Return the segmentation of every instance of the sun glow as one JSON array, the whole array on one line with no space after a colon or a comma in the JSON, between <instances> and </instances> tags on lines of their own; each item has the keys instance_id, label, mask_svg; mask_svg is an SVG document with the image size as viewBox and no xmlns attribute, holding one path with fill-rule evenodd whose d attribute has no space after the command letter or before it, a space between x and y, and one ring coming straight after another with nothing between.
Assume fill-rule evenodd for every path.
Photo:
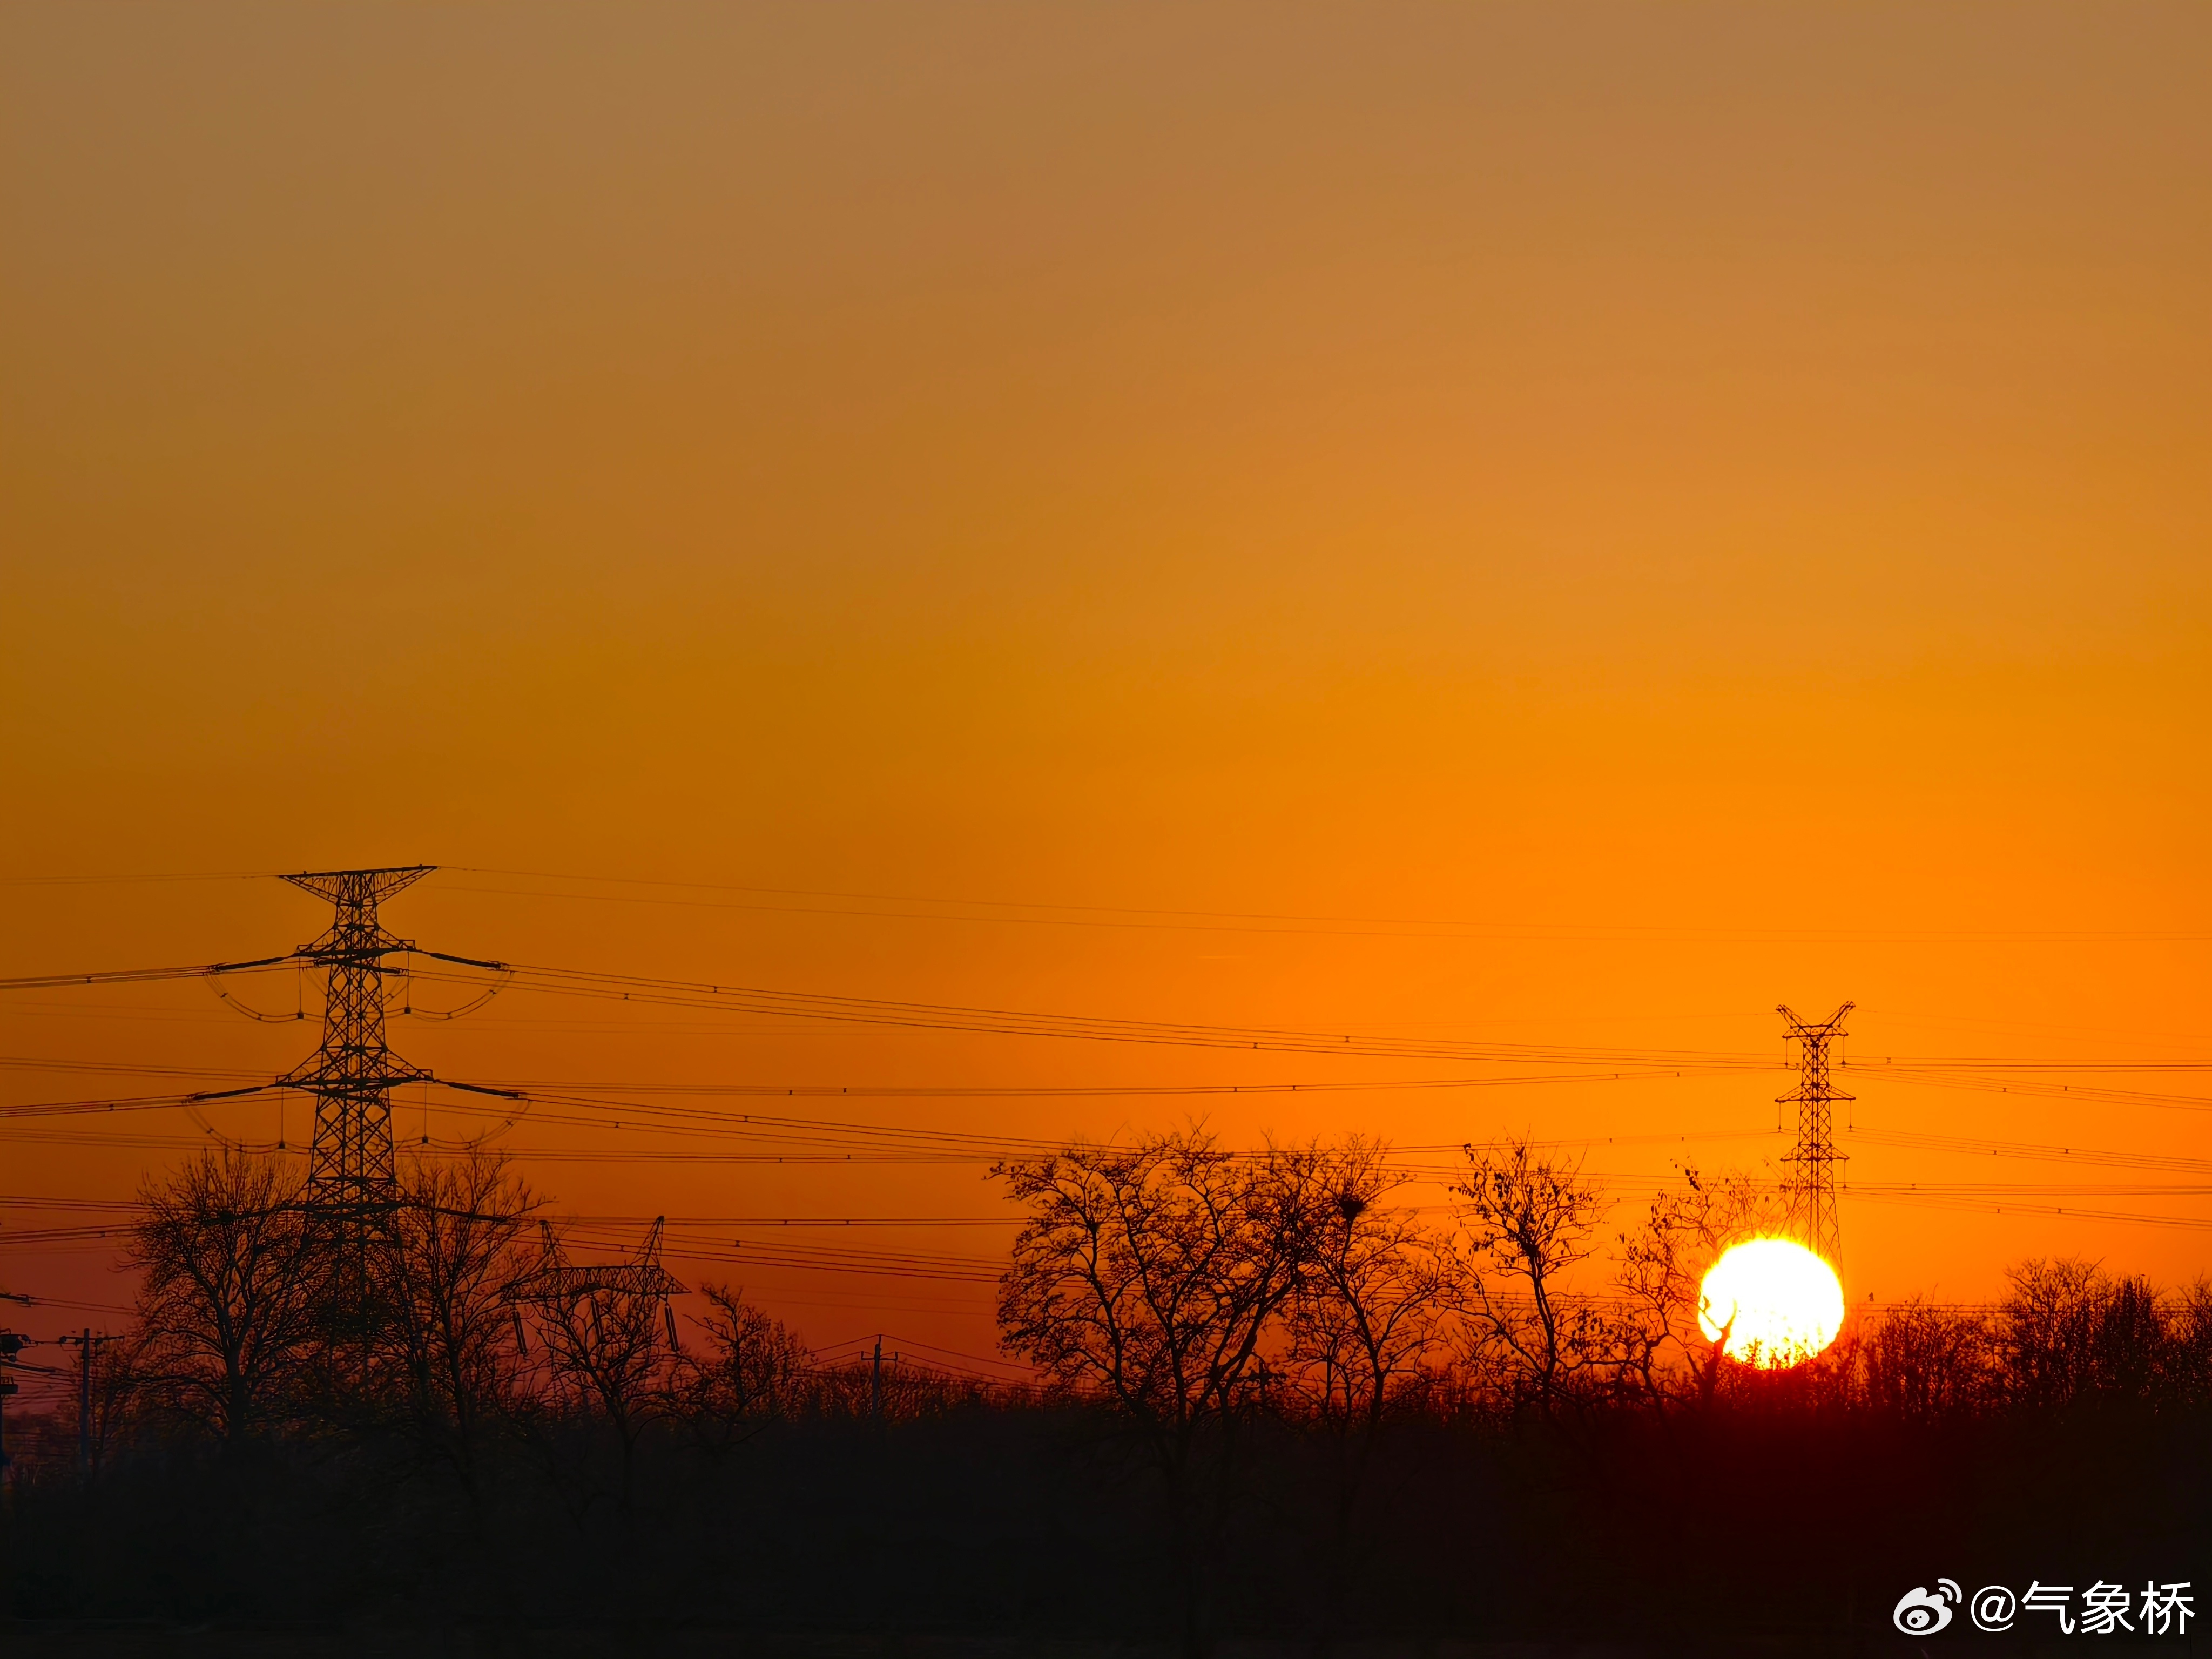
<instances>
[{"instance_id":1,"label":"sun glow","mask_svg":"<svg viewBox=\"0 0 2212 1659\"><path fill-rule=\"evenodd\" d=\"M1706 1273L1701 1289L1698 1322L1708 1340L1723 1340L1725 1355L1763 1369L1784 1369L1814 1357L1833 1342L1843 1323L1844 1299L1839 1279L1826 1261L1799 1244L1785 1239L1759 1237L1728 1249Z\"/></svg>"}]
</instances>

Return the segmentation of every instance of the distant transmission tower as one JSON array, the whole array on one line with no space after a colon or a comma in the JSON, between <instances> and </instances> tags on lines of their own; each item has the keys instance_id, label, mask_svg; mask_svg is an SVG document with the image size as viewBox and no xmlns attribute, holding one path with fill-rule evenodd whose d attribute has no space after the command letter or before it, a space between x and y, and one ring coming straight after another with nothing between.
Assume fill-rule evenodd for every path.
<instances>
[{"instance_id":1,"label":"distant transmission tower","mask_svg":"<svg viewBox=\"0 0 2212 1659\"><path fill-rule=\"evenodd\" d=\"M333 903L337 915L330 930L295 954L328 970L322 1042L316 1053L277 1081L312 1095L316 1102L307 1200L313 1212L354 1233L391 1208L396 1181L390 1097L394 1085L430 1079L430 1074L392 1056L386 1040L385 957L414 947L383 929L378 914L380 903L429 873L434 866L302 872L283 878Z\"/></svg>"},{"instance_id":2,"label":"distant transmission tower","mask_svg":"<svg viewBox=\"0 0 2212 1659\"><path fill-rule=\"evenodd\" d=\"M1777 1007L1787 1024L1787 1036L1800 1044L1800 1083L1795 1091L1778 1098L1778 1103L1797 1103L1799 1109L1796 1141L1783 1161L1790 1167L1784 1181L1787 1233L1835 1267L1840 1267L1840 1223L1836 1189L1835 1165L1846 1158L1833 1146L1832 1103L1853 1099L1830 1083L1830 1042L1847 1036L1842 1023L1856 1004L1846 1000L1827 1020L1815 1024L1800 1018L1786 1005Z\"/></svg>"},{"instance_id":3,"label":"distant transmission tower","mask_svg":"<svg viewBox=\"0 0 2212 1659\"><path fill-rule=\"evenodd\" d=\"M634 1260L614 1263L571 1264L550 1224L541 1224L543 1242L539 1264L507 1285L503 1293L511 1308L519 1346L526 1348L521 1309L532 1307L553 1362L575 1380L636 1376L659 1351L664 1331L670 1352L681 1347L670 1297L683 1293L685 1287L660 1265L665 1218L655 1218Z\"/></svg>"}]
</instances>

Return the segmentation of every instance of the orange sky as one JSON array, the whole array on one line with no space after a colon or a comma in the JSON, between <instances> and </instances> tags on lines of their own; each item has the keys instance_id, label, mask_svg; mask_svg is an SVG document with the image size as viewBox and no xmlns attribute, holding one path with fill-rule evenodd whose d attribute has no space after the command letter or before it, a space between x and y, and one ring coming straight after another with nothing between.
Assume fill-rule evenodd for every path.
<instances>
[{"instance_id":1,"label":"orange sky","mask_svg":"<svg viewBox=\"0 0 2212 1659\"><path fill-rule=\"evenodd\" d=\"M22 878L440 862L388 920L426 945L530 962L1000 1007L1604 1047L1781 1051L1772 1006L1858 1000L1853 1054L2212 1062L2206 865L2212 436L2212 19L2200 7L1544 5L1516 7L11 7L0 21L0 975L264 954L319 929L314 904L269 881L30 884ZM404 1053L453 1077L938 1086L1437 1079L1481 1069L781 1025L509 995L470 1023L394 1024ZM1779 1075L1206 1103L1231 1139L1360 1127L1404 1142L1737 1130L1706 1162L1771 1158ZM1987 1295L2021 1254L2074 1249L2177 1279L2208 1265L2204 1230L1846 1201L1850 1294ZM568 1161L529 1170L564 1208L592 1214L982 1216L997 1205L975 1168L841 1170ZM301 1030L252 1025L192 985L0 997L0 1056L274 1071L298 1057ZM1936 1089L1861 1081L1858 1127L2212 1158L2205 1111ZM675 1263L745 1282L823 1343L880 1329L988 1354L979 1285ZM2212 1220L2176 1168L2130 1171L1851 1143L1853 1180L2072 1184L2033 1203ZM173 1150L0 1139L0 1234L70 1219L11 1200L120 1197ZM812 1115L1027 1136L1170 1122L1189 1102L933 1099ZM0 1253L8 1287L119 1303L94 1251ZM137 1083L8 1066L0 1099L52 1101ZM864 1247L989 1258L1002 1231L871 1231ZM526 1122L523 1150L666 1144ZM728 884L775 894L465 874L470 869ZM1595 1148L1592 1168L1643 1179L1667 1148ZM2074 1079L2212 1097L2184 1071Z\"/></svg>"}]
</instances>

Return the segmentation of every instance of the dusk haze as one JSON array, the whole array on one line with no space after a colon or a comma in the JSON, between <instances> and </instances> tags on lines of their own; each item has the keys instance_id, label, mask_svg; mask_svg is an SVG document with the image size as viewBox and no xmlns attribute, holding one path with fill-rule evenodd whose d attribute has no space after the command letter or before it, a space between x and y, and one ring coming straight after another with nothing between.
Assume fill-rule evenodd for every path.
<instances>
[{"instance_id":1,"label":"dusk haze","mask_svg":"<svg viewBox=\"0 0 2212 1659\"><path fill-rule=\"evenodd\" d=\"M2184 3L596 4L14 4L0 15L0 1650L13 1656L539 1653L936 1657L1734 1654L2193 1652L2212 1524L2212 11Z\"/></svg>"}]
</instances>

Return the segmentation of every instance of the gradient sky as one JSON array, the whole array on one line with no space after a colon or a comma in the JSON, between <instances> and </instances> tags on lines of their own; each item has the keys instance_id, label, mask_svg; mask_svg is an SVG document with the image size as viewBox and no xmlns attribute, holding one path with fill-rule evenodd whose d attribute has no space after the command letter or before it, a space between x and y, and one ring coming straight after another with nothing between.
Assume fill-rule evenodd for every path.
<instances>
[{"instance_id":1,"label":"gradient sky","mask_svg":"<svg viewBox=\"0 0 2212 1659\"><path fill-rule=\"evenodd\" d=\"M316 906L270 880L34 882L417 861L453 866L392 907L398 932L471 955L830 992L1129 1017L1781 1056L1777 1001L1820 1012L1854 997L1853 1054L2212 1064L2212 15L2198 5L2063 6L1989 5L9 7L0 33L0 975L259 955L316 933ZM394 1024L407 1054L457 1078L1000 1086L1448 1078L1454 1069L661 1016L510 994L470 1022ZM1405 1143L1733 1131L1735 1140L1592 1148L1591 1168L1646 1184L1672 1155L1753 1165L1775 1156L1778 1073L1243 1101L879 1099L852 1119L1038 1137L1158 1126L1200 1109L1232 1141L1358 1127ZM2076 1249L2173 1280L2207 1266L2212 1203L2157 1188L2208 1177L1851 1143L1853 1180L2074 1184L2031 1203L2187 1218L2195 1226L1846 1201L1850 1294L1987 1296L2020 1255ZM986 1216L999 1205L975 1167L838 1171L544 1161L527 1172L568 1211L617 1216ZM298 1058L300 1030L250 1024L192 985L0 997L0 1056L274 1071ZM2179 1070L2065 1075L2185 1102L2097 1104L1866 1080L1856 1126L2212 1159L2212 1091ZM883 1329L988 1354L983 1286L675 1262L685 1276L734 1276L823 1343ZM67 1220L16 1199L123 1197L173 1148L0 1139L0 1233ZM99 1249L0 1253L9 1287L119 1304ZM990 1258L1002 1230L872 1232L871 1246ZM8 1102L140 1085L9 1064ZM526 1151L659 1144L526 1122L508 1140Z\"/></svg>"}]
</instances>

